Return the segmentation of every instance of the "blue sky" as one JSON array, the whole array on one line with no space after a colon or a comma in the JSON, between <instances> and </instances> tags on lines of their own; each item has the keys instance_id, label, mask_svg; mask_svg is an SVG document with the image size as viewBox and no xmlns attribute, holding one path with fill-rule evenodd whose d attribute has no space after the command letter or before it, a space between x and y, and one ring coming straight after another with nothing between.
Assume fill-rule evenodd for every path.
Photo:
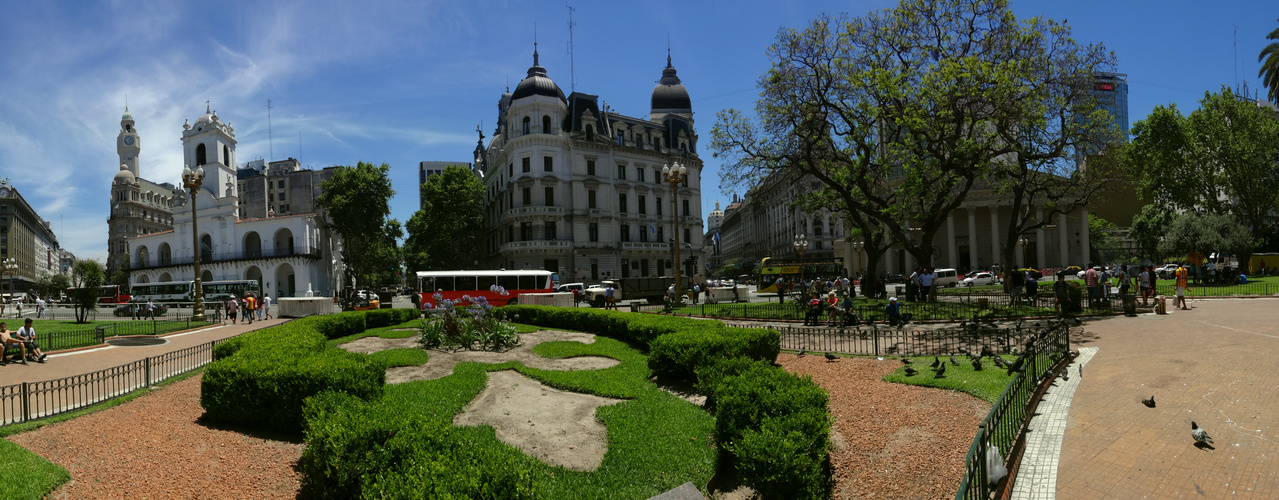
<instances>
[{"instance_id":1,"label":"blue sky","mask_svg":"<svg viewBox=\"0 0 1279 500\"><path fill-rule=\"evenodd\" d=\"M143 178L176 183L182 168L181 123L203 114L206 99L237 132L239 160L295 157L314 169L363 161L391 164L395 196L392 216L406 221L417 208L417 162L425 160L470 160L478 124L491 137L499 98L508 81L513 88L530 66L535 26L543 65L567 95L570 91L568 11L563 1L512 2L392 1L38 2L0 1L0 161L0 177L7 177L59 234L63 246L81 257L104 259L109 185L119 166L114 145L126 99L144 140L140 162ZM668 38L674 63L692 98L708 177L703 186L704 212L733 196L718 189L718 164L706 148L717 111L726 108L753 109L758 76L769 67L765 52L781 27L802 27L820 12L859 14L893 5L885 1L694 2L657 0L641 2L574 2L575 89L597 95L619 113L646 117L651 91L664 67ZM1117 53L1120 71L1129 74L1131 121L1142 119L1157 104L1175 103L1185 112L1195 109L1204 92L1243 82L1260 92L1256 58L1266 34L1279 25L1279 3L1258 1L1012 1L1018 17L1043 16L1068 21L1080 42L1101 42ZM268 139L267 100L272 100L273 157Z\"/></svg>"}]
</instances>

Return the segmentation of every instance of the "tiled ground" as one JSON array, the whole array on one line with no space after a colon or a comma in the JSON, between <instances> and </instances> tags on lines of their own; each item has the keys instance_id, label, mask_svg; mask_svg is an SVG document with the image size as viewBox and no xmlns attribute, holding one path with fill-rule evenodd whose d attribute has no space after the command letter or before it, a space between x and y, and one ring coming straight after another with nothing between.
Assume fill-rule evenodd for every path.
<instances>
[{"instance_id":1,"label":"tiled ground","mask_svg":"<svg viewBox=\"0 0 1279 500\"><path fill-rule=\"evenodd\" d=\"M1056 478L1058 498L1279 498L1279 382L1275 376L1279 361L1279 298L1192 301L1192 311L1173 311L1167 316L1116 317L1087 323L1085 337L1074 342L1073 346L1101 348L1086 366L1070 407ZM1197 421L1216 441L1215 449L1197 449L1190 435L1190 420ZM1142 406L1140 400L1155 395L1157 408Z\"/></svg>"},{"instance_id":2,"label":"tiled ground","mask_svg":"<svg viewBox=\"0 0 1279 500\"><path fill-rule=\"evenodd\" d=\"M1031 420L1026 437L1026 446L1022 458L1022 466L1014 483L1012 500L1039 500L1055 498L1061 446L1068 423L1069 411L1074 395L1082 379L1078 376L1080 369L1092 359L1099 348L1093 347L1081 347L1079 356L1067 366L1068 376L1059 377L1044 395L1036 410L1037 415Z\"/></svg>"}]
</instances>

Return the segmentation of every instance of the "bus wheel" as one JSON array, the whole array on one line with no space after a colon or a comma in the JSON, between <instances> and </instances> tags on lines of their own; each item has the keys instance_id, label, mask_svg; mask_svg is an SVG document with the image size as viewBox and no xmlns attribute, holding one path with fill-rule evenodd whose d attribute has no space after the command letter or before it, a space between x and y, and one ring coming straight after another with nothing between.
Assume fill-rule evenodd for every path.
<instances>
[{"instance_id":1,"label":"bus wheel","mask_svg":"<svg viewBox=\"0 0 1279 500\"><path fill-rule=\"evenodd\" d=\"M514 298L507 301L506 305L518 305L518 298Z\"/></svg>"}]
</instances>

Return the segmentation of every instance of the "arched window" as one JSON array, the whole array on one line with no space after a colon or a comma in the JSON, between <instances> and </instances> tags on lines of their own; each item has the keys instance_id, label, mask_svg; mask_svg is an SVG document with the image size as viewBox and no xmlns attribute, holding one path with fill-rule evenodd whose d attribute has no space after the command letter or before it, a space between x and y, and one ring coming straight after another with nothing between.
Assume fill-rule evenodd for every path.
<instances>
[{"instance_id":1,"label":"arched window","mask_svg":"<svg viewBox=\"0 0 1279 500\"><path fill-rule=\"evenodd\" d=\"M593 138L594 133L594 129L592 125L587 125L585 129L586 131L586 136L588 140Z\"/></svg>"},{"instance_id":2,"label":"arched window","mask_svg":"<svg viewBox=\"0 0 1279 500\"><path fill-rule=\"evenodd\" d=\"M196 150L196 163L195 167L206 164L206 148L204 144L198 144Z\"/></svg>"},{"instance_id":3,"label":"arched window","mask_svg":"<svg viewBox=\"0 0 1279 500\"><path fill-rule=\"evenodd\" d=\"M232 161L230 157L229 147L225 145L223 147L223 156L222 163L225 165L230 166L232 165Z\"/></svg>"},{"instance_id":4,"label":"arched window","mask_svg":"<svg viewBox=\"0 0 1279 500\"><path fill-rule=\"evenodd\" d=\"M548 116L542 116L542 128L543 128L542 132L547 134L551 133L551 118Z\"/></svg>"},{"instance_id":5,"label":"arched window","mask_svg":"<svg viewBox=\"0 0 1279 500\"><path fill-rule=\"evenodd\" d=\"M522 134L530 134L530 127L531 121L529 117L524 117L522 124Z\"/></svg>"}]
</instances>

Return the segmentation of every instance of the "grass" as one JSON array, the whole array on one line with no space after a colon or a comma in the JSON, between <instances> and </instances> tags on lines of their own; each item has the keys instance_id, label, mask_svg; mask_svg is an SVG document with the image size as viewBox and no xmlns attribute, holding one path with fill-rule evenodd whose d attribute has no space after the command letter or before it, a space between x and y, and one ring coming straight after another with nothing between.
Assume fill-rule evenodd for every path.
<instances>
[{"instance_id":1,"label":"grass","mask_svg":"<svg viewBox=\"0 0 1279 500\"><path fill-rule=\"evenodd\" d=\"M451 420L485 387L488 372L511 369L559 389L628 400L598 410L597 417L608 429L608 450L600 467L592 472L582 472L546 465L499 441L490 426L461 427L478 445L497 453L511 454L529 463L540 477L547 498L648 498L689 481L699 485L706 484L714 473L716 451L712 438L714 419L703 410L660 389L651 381L646 356L623 342L598 336L595 343L550 342L537 345L533 352L547 357L558 358L587 355L613 357L622 363L609 369L582 371L553 371L530 368L513 361L499 364L459 363L451 375L434 380L387 385L384 399L408 412L415 412L430 418Z\"/></svg>"},{"instance_id":2,"label":"grass","mask_svg":"<svg viewBox=\"0 0 1279 500\"><path fill-rule=\"evenodd\" d=\"M419 366L425 364L429 359L429 355L425 350L418 348L399 348L375 352L371 354L372 357L381 361L388 367Z\"/></svg>"},{"instance_id":3,"label":"grass","mask_svg":"<svg viewBox=\"0 0 1279 500\"><path fill-rule=\"evenodd\" d=\"M1013 376L997 366L987 358L983 359L983 370L975 372L967 356L956 356L960 362L960 366L950 364L947 357L938 357L948 365L943 378L934 378L933 369L928 366L933 361L928 357L910 358L915 362L911 365L905 365L883 379L888 382L960 391L994 404L1006 388ZM912 376L906 376L903 369L907 366L914 368L918 372ZM1004 355L1003 360L1010 362L1017 357Z\"/></svg>"}]
</instances>

